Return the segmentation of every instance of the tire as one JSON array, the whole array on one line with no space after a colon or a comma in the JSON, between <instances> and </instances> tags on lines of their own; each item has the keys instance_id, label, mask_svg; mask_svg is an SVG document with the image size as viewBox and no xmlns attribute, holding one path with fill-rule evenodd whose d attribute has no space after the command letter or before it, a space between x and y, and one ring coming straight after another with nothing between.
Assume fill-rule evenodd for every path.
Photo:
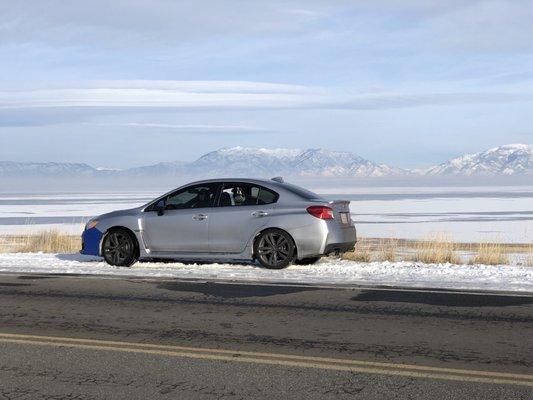
<instances>
[{"instance_id":1,"label":"tire","mask_svg":"<svg viewBox=\"0 0 533 400\"><path fill-rule=\"evenodd\" d=\"M292 237L286 232L280 229L267 229L260 234L256 239L254 243L254 254L256 258L263 267L270 269L282 269L290 265L296 256L296 248Z\"/></svg>"},{"instance_id":2,"label":"tire","mask_svg":"<svg viewBox=\"0 0 533 400\"><path fill-rule=\"evenodd\" d=\"M294 264L299 265L311 265L317 263L320 259L322 257L310 257L308 258L304 258L299 260L295 260L294 263Z\"/></svg>"},{"instance_id":3,"label":"tire","mask_svg":"<svg viewBox=\"0 0 533 400\"><path fill-rule=\"evenodd\" d=\"M102 246L103 257L108 264L121 267L129 267L137 261L138 257L138 245L135 237L130 232L125 229L119 229L111 229L105 236Z\"/></svg>"}]
</instances>

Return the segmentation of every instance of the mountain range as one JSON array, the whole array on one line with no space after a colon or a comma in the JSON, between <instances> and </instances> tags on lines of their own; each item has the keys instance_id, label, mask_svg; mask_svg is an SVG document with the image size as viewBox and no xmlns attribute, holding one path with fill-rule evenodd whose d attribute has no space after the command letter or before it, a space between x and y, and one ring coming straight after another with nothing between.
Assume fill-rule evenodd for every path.
<instances>
[{"instance_id":1,"label":"mountain range","mask_svg":"<svg viewBox=\"0 0 533 400\"><path fill-rule=\"evenodd\" d=\"M130 177L209 176L254 176L269 177L277 175L307 177L341 177L372 178L402 176L514 176L533 175L533 149L531 145L523 144L511 144L497 147L481 152L472 154L465 154L424 170L412 170L398 168L370 161L350 152L319 149L275 149L236 147L224 148L210 152L191 162L164 162L152 165L121 170L98 168L82 163L59 163L55 162L39 163L0 161L0 177L18 178L29 177L117 177L126 176Z\"/></svg>"}]
</instances>

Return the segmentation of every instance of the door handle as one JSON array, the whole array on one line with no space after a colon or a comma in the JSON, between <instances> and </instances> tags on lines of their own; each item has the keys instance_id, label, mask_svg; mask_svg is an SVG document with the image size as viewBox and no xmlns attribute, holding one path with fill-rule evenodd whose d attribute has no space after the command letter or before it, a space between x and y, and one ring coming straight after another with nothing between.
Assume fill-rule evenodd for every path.
<instances>
[{"instance_id":1,"label":"door handle","mask_svg":"<svg viewBox=\"0 0 533 400\"><path fill-rule=\"evenodd\" d=\"M251 215L255 217L264 217L268 215L268 212L262 211L253 211Z\"/></svg>"},{"instance_id":2,"label":"door handle","mask_svg":"<svg viewBox=\"0 0 533 400\"><path fill-rule=\"evenodd\" d=\"M204 220L208 218L208 216L204 214L197 214L192 217L195 220Z\"/></svg>"}]
</instances>

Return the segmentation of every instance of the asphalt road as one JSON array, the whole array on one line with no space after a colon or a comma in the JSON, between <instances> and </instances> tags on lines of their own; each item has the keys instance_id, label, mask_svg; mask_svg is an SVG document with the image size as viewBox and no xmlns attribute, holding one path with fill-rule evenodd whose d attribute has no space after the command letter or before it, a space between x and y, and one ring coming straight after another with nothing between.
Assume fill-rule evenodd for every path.
<instances>
[{"instance_id":1,"label":"asphalt road","mask_svg":"<svg viewBox=\"0 0 533 400\"><path fill-rule=\"evenodd\" d=\"M369 288L323 288L300 286L250 285L113 278L0 275L0 399L289 399L529 399L533 399L533 296L519 296L373 289Z\"/></svg>"}]
</instances>

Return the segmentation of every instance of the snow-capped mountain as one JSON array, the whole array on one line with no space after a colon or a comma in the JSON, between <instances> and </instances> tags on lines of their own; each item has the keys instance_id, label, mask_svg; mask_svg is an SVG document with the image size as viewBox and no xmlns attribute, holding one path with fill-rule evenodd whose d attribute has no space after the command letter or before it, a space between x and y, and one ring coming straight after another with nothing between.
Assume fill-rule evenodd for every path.
<instances>
[{"instance_id":1,"label":"snow-capped mountain","mask_svg":"<svg viewBox=\"0 0 533 400\"><path fill-rule=\"evenodd\" d=\"M310 149L302 152L295 158L294 163L290 166L289 171L297 171L297 175L322 176L364 177L377 177L401 174L407 172L398 168L394 168L384 164L377 164L350 152L334 151L319 149Z\"/></svg>"},{"instance_id":2,"label":"snow-capped mountain","mask_svg":"<svg viewBox=\"0 0 533 400\"><path fill-rule=\"evenodd\" d=\"M239 176L243 175L270 176L275 175L298 176L316 176L325 177L329 176L346 177L376 177L400 173L403 171L388 166L374 163L350 152L334 151L319 149L275 149L235 147L222 149L208 153L186 167L186 171L192 174L203 174L207 171L212 171L227 176L232 175Z\"/></svg>"},{"instance_id":3,"label":"snow-capped mountain","mask_svg":"<svg viewBox=\"0 0 533 400\"><path fill-rule=\"evenodd\" d=\"M319 149L275 149L236 147L219 149L206 154L192 162L163 162L151 165L121 170L106 168L94 168L84 163L32 163L0 161L0 178L37 177L58 177L124 178L147 177L160 178L191 177L225 177L236 176L270 177L278 175L289 177L313 177L320 178L330 177L355 178L443 176L526 176L533 175L533 153L531 145L513 144L493 148L483 152L461 156L425 170L406 170L372 162L350 152Z\"/></svg>"},{"instance_id":4,"label":"snow-capped mountain","mask_svg":"<svg viewBox=\"0 0 533 400\"><path fill-rule=\"evenodd\" d=\"M271 174L278 174L282 171L287 171L291 163L302 151L298 149L277 149L255 148L238 147L225 148L207 153L186 167L187 172L193 174L205 174L206 171L210 171L227 176L232 175L239 176L253 174L258 175Z\"/></svg>"},{"instance_id":5,"label":"snow-capped mountain","mask_svg":"<svg viewBox=\"0 0 533 400\"><path fill-rule=\"evenodd\" d=\"M533 174L533 150L532 146L525 144L510 144L497 147L482 152L471 154L466 154L430 168L426 171L426 175L463 175L467 176L488 175L514 175Z\"/></svg>"}]
</instances>

